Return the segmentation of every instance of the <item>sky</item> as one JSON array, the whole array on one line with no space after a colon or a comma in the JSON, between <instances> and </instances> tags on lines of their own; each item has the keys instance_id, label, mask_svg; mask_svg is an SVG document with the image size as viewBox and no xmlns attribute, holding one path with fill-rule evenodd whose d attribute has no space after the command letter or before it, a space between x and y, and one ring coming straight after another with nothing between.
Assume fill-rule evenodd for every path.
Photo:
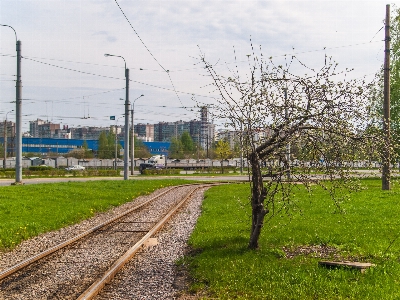
<instances>
[{"instance_id":1,"label":"sky","mask_svg":"<svg viewBox=\"0 0 400 300\"><path fill-rule=\"evenodd\" d=\"M200 118L198 105L212 105L218 96L211 86L212 82L201 61L201 56L214 65L218 74L227 74L233 71L245 74L249 68L249 61L255 56L273 57L274 61L281 62L287 57L294 55L309 67L323 67L325 55L330 56L339 63L340 68L355 68L350 76L372 78L382 65L384 54L384 36L383 23L387 4L400 7L399 2L346 0L342 1L315 1L193 0L0 0L0 24L13 26L22 45L22 121L23 131L29 131L29 122L38 118L71 127L123 125L125 93L125 61L130 73L129 95L132 108L134 102L134 123L148 123L188 121ZM0 30L0 120L15 120L16 38L11 28L2 26ZM110 116L117 116L115 121L110 121ZM212 120L217 126L220 120ZM105 53L114 55L105 57Z\"/></svg>"}]
</instances>

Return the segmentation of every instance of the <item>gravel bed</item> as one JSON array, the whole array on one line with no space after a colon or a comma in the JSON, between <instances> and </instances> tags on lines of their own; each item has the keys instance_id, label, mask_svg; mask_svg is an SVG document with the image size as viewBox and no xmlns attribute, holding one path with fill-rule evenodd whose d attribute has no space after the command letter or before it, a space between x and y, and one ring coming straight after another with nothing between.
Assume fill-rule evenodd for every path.
<instances>
[{"instance_id":1,"label":"gravel bed","mask_svg":"<svg viewBox=\"0 0 400 300\"><path fill-rule=\"evenodd\" d=\"M175 261L182 256L186 248L186 242L193 228L200 213L200 207L203 196L204 188L202 191L197 192L188 205L180 212L178 216L173 218L170 223L158 236L158 245L145 248L139 258L135 259L116 277L114 282L107 286L107 290L98 299L177 299L178 291L183 288L176 279L177 275ZM57 231L47 233L24 242L11 252L0 253L0 270L3 270L25 259L91 228L131 208L168 189L164 188L148 196L142 196L131 202L104 213L98 214L92 218L75 225L64 228ZM27 299L42 299L58 298L55 294L48 298L39 292L37 296L31 294ZM178 189L183 192L187 191L188 187ZM36 282L43 286L46 282ZM177 191L175 197L181 193Z\"/></svg>"},{"instance_id":2,"label":"gravel bed","mask_svg":"<svg viewBox=\"0 0 400 300\"><path fill-rule=\"evenodd\" d=\"M166 187L156 191L150 195L137 197L135 200L114 208L104 213L100 213L89 219L83 221L77 224L62 228L58 230L49 232L38 236L23 242L10 252L0 252L0 272L24 260L29 257L44 251L49 248L58 244L92 228L121 213L132 208L137 205L146 201L155 196L160 194L170 188Z\"/></svg>"},{"instance_id":3,"label":"gravel bed","mask_svg":"<svg viewBox=\"0 0 400 300\"><path fill-rule=\"evenodd\" d=\"M201 205L205 189L201 189L195 193L190 202L185 205L185 207L166 224L163 229L154 236L157 240L158 244L144 248L141 252L128 263L103 290L95 299L97 300L114 299L134 299L138 300L151 299L186 299L190 298L181 294L187 286L187 282L186 274L181 272L176 265L176 261L183 256L188 250L187 241L194 228L201 211Z\"/></svg>"}]
</instances>

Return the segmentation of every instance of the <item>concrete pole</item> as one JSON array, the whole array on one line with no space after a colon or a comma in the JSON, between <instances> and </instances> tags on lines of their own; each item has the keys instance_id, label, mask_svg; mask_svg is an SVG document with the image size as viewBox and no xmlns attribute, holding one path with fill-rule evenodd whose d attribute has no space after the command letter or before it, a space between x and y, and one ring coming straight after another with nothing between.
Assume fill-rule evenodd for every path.
<instances>
[{"instance_id":1,"label":"concrete pole","mask_svg":"<svg viewBox=\"0 0 400 300\"><path fill-rule=\"evenodd\" d=\"M134 175L134 100L132 104L131 117L131 130L132 134L131 149L131 175Z\"/></svg>"},{"instance_id":2,"label":"concrete pole","mask_svg":"<svg viewBox=\"0 0 400 300\"><path fill-rule=\"evenodd\" d=\"M4 122L3 134L4 136L4 144L3 142L4 148L4 156L3 165L3 169L6 169L6 165L7 151L7 116L6 119Z\"/></svg>"},{"instance_id":3,"label":"concrete pole","mask_svg":"<svg viewBox=\"0 0 400 300\"><path fill-rule=\"evenodd\" d=\"M117 125L115 125L115 161L114 159L115 163L115 167L114 165L115 170L117 170Z\"/></svg>"},{"instance_id":4,"label":"concrete pole","mask_svg":"<svg viewBox=\"0 0 400 300\"><path fill-rule=\"evenodd\" d=\"M382 152L382 190L390 190L390 179L391 175L390 168L390 151L391 145L390 138L390 5L386 5L385 37L385 47L384 70L384 87L383 120L384 148Z\"/></svg>"},{"instance_id":5,"label":"concrete pole","mask_svg":"<svg viewBox=\"0 0 400 300\"><path fill-rule=\"evenodd\" d=\"M18 40L16 45L17 55L17 69L16 92L16 170L16 174L15 183L18 184L22 183L22 116L21 118L22 112L22 91L21 68L21 41Z\"/></svg>"},{"instance_id":6,"label":"concrete pole","mask_svg":"<svg viewBox=\"0 0 400 300\"><path fill-rule=\"evenodd\" d=\"M126 90L125 109L125 123L124 128L125 126L124 139L125 139L124 144L125 147L124 152L124 180L128 180L129 178L129 105L130 107L129 98L129 69L125 69L126 86Z\"/></svg>"}]
</instances>

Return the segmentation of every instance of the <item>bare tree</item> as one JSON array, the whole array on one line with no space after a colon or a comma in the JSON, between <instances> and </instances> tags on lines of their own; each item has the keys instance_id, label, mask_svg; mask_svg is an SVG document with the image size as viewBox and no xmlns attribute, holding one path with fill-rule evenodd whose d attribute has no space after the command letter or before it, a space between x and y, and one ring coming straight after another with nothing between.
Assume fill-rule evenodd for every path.
<instances>
[{"instance_id":1,"label":"bare tree","mask_svg":"<svg viewBox=\"0 0 400 300\"><path fill-rule=\"evenodd\" d=\"M324 186L337 204L343 195L336 187L344 186L351 190L357 187L350 172L353 160L367 158L379 143L376 139L372 144L368 129L370 119L366 96L369 86L363 79L348 79L349 68L339 72L337 63L326 57L323 66L318 70L309 68L294 56L284 59L283 65L275 65L272 58L265 60L261 54L258 58L253 52L253 61L249 63L249 71L245 76L236 70L229 72L229 77L218 74L214 66L201 57L219 95L215 109L216 117L227 120L227 125L237 131L250 166L252 220L249 244L249 249L256 249L266 214L275 215L278 211L287 210L291 204L293 191L301 182L309 191L312 183ZM311 168L320 175L312 175ZM299 70L308 74L297 75ZM291 148L297 151L290 153Z\"/></svg>"}]
</instances>

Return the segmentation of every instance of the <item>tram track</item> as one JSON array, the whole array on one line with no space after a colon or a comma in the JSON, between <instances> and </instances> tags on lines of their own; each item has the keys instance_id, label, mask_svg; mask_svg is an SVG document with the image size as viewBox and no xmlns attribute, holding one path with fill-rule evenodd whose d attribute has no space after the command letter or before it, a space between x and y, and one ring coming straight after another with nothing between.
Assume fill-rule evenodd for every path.
<instances>
[{"instance_id":1,"label":"tram track","mask_svg":"<svg viewBox=\"0 0 400 300\"><path fill-rule=\"evenodd\" d=\"M62 243L25 260L5 270L0 273L0 299L92 299L101 289L136 252L141 249L144 242L163 226L166 221L185 203L196 190L210 185L186 185L167 189L162 193L105 222L86 231Z\"/></svg>"}]
</instances>

